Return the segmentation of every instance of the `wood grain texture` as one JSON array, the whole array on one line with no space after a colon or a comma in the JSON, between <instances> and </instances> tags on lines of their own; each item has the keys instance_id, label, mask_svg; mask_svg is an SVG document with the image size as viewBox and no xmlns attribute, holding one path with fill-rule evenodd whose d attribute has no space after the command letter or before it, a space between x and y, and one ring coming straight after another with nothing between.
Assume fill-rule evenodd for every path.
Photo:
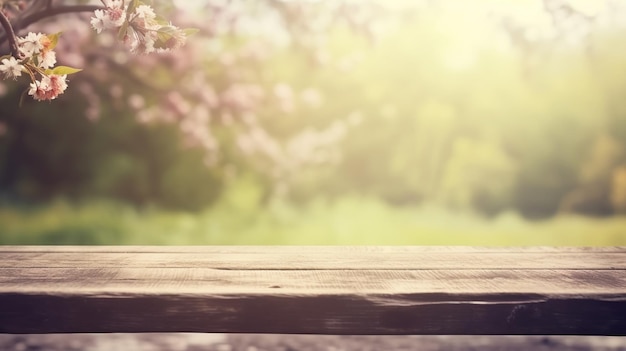
<instances>
[{"instance_id":1,"label":"wood grain texture","mask_svg":"<svg viewBox=\"0 0 626 351\"><path fill-rule=\"evenodd\" d=\"M69 247L0 246L0 333L131 332L215 332L337 334L531 334L626 335L626 248L541 248L410 247Z\"/></svg>"}]
</instances>

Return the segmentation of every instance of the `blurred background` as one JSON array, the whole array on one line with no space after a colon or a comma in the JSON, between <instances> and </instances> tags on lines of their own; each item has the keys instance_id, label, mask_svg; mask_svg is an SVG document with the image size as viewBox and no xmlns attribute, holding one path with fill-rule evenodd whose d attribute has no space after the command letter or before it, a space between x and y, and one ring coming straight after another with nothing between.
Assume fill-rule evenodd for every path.
<instances>
[{"instance_id":1,"label":"blurred background","mask_svg":"<svg viewBox=\"0 0 626 351\"><path fill-rule=\"evenodd\" d=\"M619 0L392 0L217 0L175 1L147 1L177 26L199 28L183 48L167 54L135 55L118 43L114 32L98 34L89 25L90 12L51 17L19 31L63 32L56 50L59 63L84 69L71 77L66 94L51 102L19 101L27 81L0 80L0 244L305 244L450 245L626 245L626 3ZM52 1L58 7L99 1ZM0 53L9 53L5 42Z\"/></svg>"}]
</instances>

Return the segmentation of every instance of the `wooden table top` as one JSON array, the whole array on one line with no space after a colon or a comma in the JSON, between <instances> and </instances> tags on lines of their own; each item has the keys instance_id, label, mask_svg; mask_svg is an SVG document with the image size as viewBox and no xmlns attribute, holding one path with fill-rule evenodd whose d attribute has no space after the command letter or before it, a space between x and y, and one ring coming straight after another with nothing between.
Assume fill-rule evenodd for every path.
<instances>
[{"instance_id":1,"label":"wooden table top","mask_svg":"<svg viewBox=\"0 0 626 351\"><path fill-rule=\"evenodd\" d=\"M626 248L564 248L542 247L514 248L464 247L324 247L226 246L192 247L117 246L2 246L0 250L0 333L117 332L213 332L359 334L545 334L626 335Z\"/></svg>"}]
</instances>

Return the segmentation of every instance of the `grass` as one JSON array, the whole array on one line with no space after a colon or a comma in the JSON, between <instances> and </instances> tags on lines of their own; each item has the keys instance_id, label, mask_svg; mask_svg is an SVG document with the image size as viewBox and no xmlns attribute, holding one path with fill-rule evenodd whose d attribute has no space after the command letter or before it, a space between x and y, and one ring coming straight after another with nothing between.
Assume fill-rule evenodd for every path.
<instances>
[{"instance_id":1,"label":"grass","mask_svg":"<svg viewBox=\"0 0 626 351\"><path fill-rule=\"evenodd\" d=\"M434 207L395 208L373 199L346 198L335 201L316 201L298 208L282 202L275 202L262 209L251 202L224 200L214 207L198 214L150 209L139 210L123 204L106 202L92 202L79 205L59 200L46 206L28 209L0 207L0 244L39 245L53 244L88 245L488 245L520 246L535 245L564 246L595 246L626 245L626 218L598 219L574 216L560 216L547 221L533 222L525 220L513 213L506 213L490 220L466 214L453 213Z\"/></svg>"}]
</instances>

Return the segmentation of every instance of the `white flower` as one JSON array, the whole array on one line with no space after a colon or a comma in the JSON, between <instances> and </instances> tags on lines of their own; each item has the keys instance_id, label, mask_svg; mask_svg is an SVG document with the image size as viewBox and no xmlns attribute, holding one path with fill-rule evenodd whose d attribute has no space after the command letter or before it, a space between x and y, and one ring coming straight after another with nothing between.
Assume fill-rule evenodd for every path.
<instances>
[{"instance_id":1,"label":"white flower","mask_svg":"<svg viewBox=\"0 0 626 351\"><path fill-rule=\"evenodd\" d=\"M129 48L131 52L135 52L140 44L140 42L138 38L138 35L129 27L128 33L124 36L123 41L124 45Z\"/></svg>"},{"instance_id":2,"label":"white flower","mask_svg":"<svg viewBox=\"0 0 626 351\"><path fill-rule=\"evenodd\" d=\"M94 17L91 18L91 24L94 29L99 33L106 29L115 28L119 27L123 24L126 19L126 11L120 6L107 6L107 8L103 10L101 9L94 11Z\"/></svg>"},{"instance_id":3,"label":"white flower","mask_svg":"<svg viewBox=\"0 0 626 351\"><path fill-rule=\"evenodd\" d=\"M32 57L34 54L38 54L44 47L41 39L43 38L44 34L38 33L29 32L26 37L18 37L17 39L20 52L28 58Z\"/></svg>"},{"instance_id":4,"label":"white flower","mask_svg":"<svg viewBox=\"0 0 626 351\"><path fill-rule=\"evenodd\" d=\"M103 4L108 8L122 8L124 5L124 1L122 0L103 0Z\"/></svg>"},{"instance_id":5,"label":"white flower","mask_svg":"<svg viewBox=\"0 0 626 351\"><path fill-rule=\"evenodd\" d=\"M56 54L54 51L50 50L48 51L43 51L40 58L39 67L44 69L51 68L56 62Z\"/></svg>"},{"instance_id":6,"label":"white flower","mask_svg":"<svg viewBox=\"0 0 626 351\"><path fill-rule=\"evenodd\" d=\"M10 78L15 78L21 76L23 66L13 57L2 59L0 66L0 72L4 73L5 77Z\"/></svg>"},{"instance_id":7,"label":"white flower","mask_svg":"<svg viewBox=\"0 0 626 351\"><path fill-rule=\"evenodd\" d=\"M33 98L39 101L44 100L45 100L46 93L49 89L49 78L47 81L44 79L48 77L43 77L45 78L40 81L36 81L30 84L30 88L28 92L28 94L33 96Z\"/></svg>"},{"instance_id":8,"label":"white flower","mask_svg":"<svg viewBox=\"0 0 626 351\"><path fill-rule=\"evenodd\" d=\"M94 12L95 17L91 17L91 24L93 28L98 32L96 33L101 33L103 29L107 29L105 20L106 20L105 12L99 9Z\"/></svg>"},{"instance_id":9,"label":"white flower","mask_svg":"<svg viewBox=\"0 0 626 351\"><path fill-rule=\"evenodd\" d=\"M156 32L148 32L144 35L143 39L140 43L139 47L141 48L141 52L146 54L151 53L155 51L155 47L154 46L158 37Z\"/></svg>"},{"instance_id":10,"label":"white flower","mask_svg":"<svg viewBox=\"0 0 626 351\"><path fill-rule=\"evenodd\" d=\"M157 17L156 16L153 9L148 5L139 5L135 10L135 15L139 18L149 20L153 20Z\"/></svg>"},{"instance_id":11,"label":"white flower","mask_svg":"<svg viewBox=\"0 0 626 351\"><path fill-rule=\"evenodd\" d=\"M143 53L164 52L179 48L185 44L186 38L186 32L172 25L163 25L158 22L156 14L151 6L138 2L138 6L134 9L132 13L127 13L125 7L126 1L120 0L101 0L105 8L94 11L94 17L91 18L91 26L99 33L106 29L119 28L125 24L122 40L127 47L129 47L131 52Z\"/></svg>"},{"instance_id":12,"label":"white flower","mask_svg":"<svg viewBox=\"0 0 626 351\"><path fill-rule=\"evenodd\" d=\"M146 54L151 53L155 51L155 43L158 38L158 34L153 31L138 31L130 27L128 32L123 40L125 45L129 48L130 52L135 53Z\"/></svg>"}]
</instances>

